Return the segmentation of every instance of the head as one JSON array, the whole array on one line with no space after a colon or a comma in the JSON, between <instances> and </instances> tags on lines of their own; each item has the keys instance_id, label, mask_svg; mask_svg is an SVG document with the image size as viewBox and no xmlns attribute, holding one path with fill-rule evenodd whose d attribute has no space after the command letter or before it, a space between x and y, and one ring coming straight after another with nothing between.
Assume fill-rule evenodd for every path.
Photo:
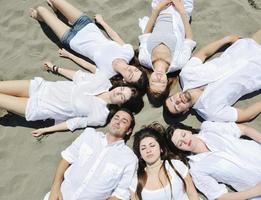
<instances>
[{"instance_id":1,"label":"head","mask_svg":"<svg viewBox=\"0 0 261 200\"><path fill-rule=\"evenodd\" d=\"M186 160L185 156L191 154L195 149L198 143L196 142L198 141L194 135L192 134L196 134L200 131L192 128L181 123L177 123L177 124L172 125L167 128L165 136L166 137L166 141L168 141L168 145L171 151L180 157L183 158L183 161L187 161Z\"/></svg>"},{"instance_id":2,"label":"head","mask_svg":"<svg viewBox=\"0 0 261 200\"><path fill-rule=\"evenodd\" d=\"M192 99L190 93L187 91L183 92L179 92L175 94L168 97L165 102L164 109L168 110L168 112L169 112L173 115L179 114L183 114L187 112L193 106L192 101Z\"/></svg>"},{"instance_id":3,"label":"head","mask_svg":"<svg viewBox=\"0 0 261 200\"><path fill-rule=\"evenodd\" d=\"M121 108L113 114L109 116L109 123L108 125L109 133L113 136L120 139L124 139L126 143L127 139L128 140L132 133L132 131L135 125L135 120L133 114L128 110L124 108Z\"/></svg>"},{"instance_id":4,"label":"head","mask_svg":"<svg viewBox=\"0 0 261 200\"><path fill-rule=\"evenodd\" d=\"M149 87L148 86L147 92L147 96L150 103L155 107L160 107L165 100L168 96L169 94L169 90L171 89L169 89L171 84L168 84L164 91L162 92L155 91L153 90Z\"/></svg>"}]
</instances>

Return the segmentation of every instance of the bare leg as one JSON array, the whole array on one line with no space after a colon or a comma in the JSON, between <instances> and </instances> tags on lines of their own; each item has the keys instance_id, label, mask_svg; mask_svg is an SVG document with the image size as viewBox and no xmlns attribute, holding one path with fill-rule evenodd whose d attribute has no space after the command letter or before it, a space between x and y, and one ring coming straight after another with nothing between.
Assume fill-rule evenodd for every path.
<instances>
[{"instance_id":1,"label":"bare leg","mask_svg":"<svg viewBox=\"0 0 261 200\"><path fill-rule=\"evenodd\" d=\"M52 7L59 10L68 20L70 24L74 24L72 23L83 14L83 12L79 10L66 1L64 0L48 0L48 2L51 6Z\"/></svg>"},{"instance_id":2,"label":"bare leg","mask_svg":"<svg viewBox=\"0 0 261 200\"><path fill-rule=\"evenodd\" d=\"M261 29L252 35L252 39L253 39L258 43L261 45Z\"/></svg>"},{"instance_id":3,"label":"bare leg","mask_svg":"<svg viewBox=\"0 0 261 200\"><path fill-rule=\"evenodd\" d=\"M2 93L8 95L20 97L28 97L29 95L29 90L30 80L15 80L13 81L1 81L0 84L0 93Z\"/></svg>"},{"instance_id":4,"label":"bare leg","mask_svg":"<svg viewBox=\"0 0 261 200\"><path fill-rule=\"evenodd\" d=\"M60 40L61 40L65 32L66 32L71 28L65 24L60 20L52 13L47 9L41 6L40 6L36 9L31 8L30 11L30 16L35 19L41 21L45 22L54 32Z\"/></svg>"},{"instance_id":5,"label":"bare leg","mask_svg":"<svg viewBox=\"0 0 261 200\"><path fill-rule=\"evenodd\" d=\"M0 92L0 107L9 111L16 114L24 116L25 114L26 105L27 105L28 98L19 97L9 96L11 95L1 94Z\"/></svg>"}]
</instances>

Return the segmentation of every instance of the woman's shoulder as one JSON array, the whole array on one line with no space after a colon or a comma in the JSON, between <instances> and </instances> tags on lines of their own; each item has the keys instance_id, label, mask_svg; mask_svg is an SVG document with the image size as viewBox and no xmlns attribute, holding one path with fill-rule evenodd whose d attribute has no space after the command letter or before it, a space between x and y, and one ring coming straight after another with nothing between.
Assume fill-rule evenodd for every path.
<instances>
[{"instance_id":1,"label":"woman's shoulder","mask_svg":"<svg viewBox=\"0 0 261 200\"><path fill-rule=\"evenodd\" d=\"M173 166L178 173L180 173L180 174L183 178L187 176L188 171L188 167L181 161L176 159L172 159L171 162ZM172 167L168 162L167 164L167 169L170 170L172 169Z\"/></svg>"}]
</instances>

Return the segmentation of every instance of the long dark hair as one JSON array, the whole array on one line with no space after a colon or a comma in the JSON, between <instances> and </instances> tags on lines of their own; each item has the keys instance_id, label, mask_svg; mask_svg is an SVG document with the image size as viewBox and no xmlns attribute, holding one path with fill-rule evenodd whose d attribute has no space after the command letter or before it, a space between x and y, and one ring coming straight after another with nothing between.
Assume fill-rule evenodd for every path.
<instances>
[{"instance_id":1,"label":"long dark hair","mask_svg":"<svg viewBox=\"0 0 261 200\"><path fill-rule=\"evenodd\" d=\"M167 145L170 151L176 155L188 166L188 160L187 156L191 155L191 152L187 151L181 150L175 146L176 145L171 141L173 134L176 129L181 129L185 130L190 131L193 133L191 134L195 134L199 133L199 129L195 129L190 126L185 125L181 123L177 123L169 126L166 130L165 137Z\"/></svg>"},{"instance_id":2,"label":"long dark hair","mask_svg":"<svg viewBox=\"0 0 261 200\"><path fill-rule=\"evenodd\" d=\"M146 163L142 158L140 152L140 143L143 139L147 137L151 137L155 139L158 143L161 149L161 158L163 161L162 166L161 164L160 170L163 169L165 175L170 185L171 191L171 199L173 198L172 187L171 181L166 168L165 166L166 162L168 162L178 176L179 176L183 183L185 189L186 191L186 185L184 180L177 170L176 170L171 161L171 155L170 155L166 144L163 135L165 134L165 130L163 126L157 122L153 122L153 123L149 125L142 128L142 129L135 133L134 137L133 150L136 155L138 158L138 171L137 169L138 182L135 194L138 198L140 200L142 200L142 196L141 194L143 189L146 184L147 180L147 174L145 169L146 167ZM160 177L159 176L160 183L161 181Z\"/></svg>"}]
</instances>

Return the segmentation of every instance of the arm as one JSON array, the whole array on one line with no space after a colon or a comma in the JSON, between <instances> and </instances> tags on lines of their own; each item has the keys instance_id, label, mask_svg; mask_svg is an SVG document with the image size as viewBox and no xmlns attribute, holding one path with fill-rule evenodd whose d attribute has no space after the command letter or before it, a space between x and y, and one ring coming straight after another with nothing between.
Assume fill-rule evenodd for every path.
<instances>
[{"instance_id":1,"label":"arm","mask_svg":"<svg viewBox=\"0 0 261 200\"><path fill-rule=\"evenodd\" d=\"M243 136L244 135L245 135L257 142L260 143L261 143L261 133L257 130L249 126L242 124L237 124L237 125L239 128Z\"/></svg>"},{"instance_id":2,"label":"arm","mask_svg":"<svg viewBox=\"0 0 261 200\"><path fill-rule=\"evenodd\" d=\"M64 174L66 170L70 165L69 164L66 160L62 159L59 164L56 171L52 186L49 198L49 200L62 200L62 194L60 189L62 182L64 178Z\"/></svg>"},{"instance_id":3,"label":"arm","mask_svg":"<svg viewBox=\"0 0 261 200\"><path fill-rule=\"evenodd\" d=\"M68 127L66 122L62 122L62 123L57 124L49 127L37 129L31 132L34 137L38 137L44 134L51 133L58 131L63 131L68 130Z\"/></svg>"},{"instance_id":4,"label":"arm","mask_svg":"<svg viewBox=\"0 0 261 200\"><path fill-rule=\"evenodd\" d=\"M219 200L242 200L251 198L256 197L260 195L261 195L261 183L260 181L257 185L244 191L238 192L231 192L224 194L217 199Z\"/></svg>"},{"instance_id":5,"label":"arm","mask_svg":"<svg viewBox=\"0 0 261 200\"><path fill-rule=\"evenodd\" d=\"M47 61L45 61L44 64L44 69L49 72L51 71L51 72L55 74L59 74L67 78L72 80L74 75L75 75L76 71L63 68L56 66L51 62Z\"/></svg>"},{"instance_id":6,"label":"arm","mask_svg":"<svg viewBox=\"0 0 261 200\"><path fill-rule=\"evenodd\" d=\"M79 57L78 57L64 49L64 48L58 50L59 56L62 57L68 58L75 62L77 64L81 66L85 69L93 73L97 72L96 71L96 66Z\"/></svg>"},{"instance_id":7,"label":"arm","mask_svg":"<svg viewBox=\"0 0 261 200\"><path fill-rule=\"evenodd\" d=\"M199 200L199 197L194 185L192 179L190 175L188 174L184 179L186 186L186 191L189 199L192 200Z\"/></svg>"},{"instance_id":8,"label":"arm","mask_svg":"<svg viewBox=\"0 0 261 200\"><path fill-rule=\"evenodd\" d=\"M138 197L137 199L135 194L131 189L130 192L131 198L129 199L134 200L138 200Z\"/></svg>"},{"instance_id":9,"label":"arm","mask_svg":"<svg viewBox=\"0 0 261 200\"><path fill-rule=\"evenodd\" d=\"M110 196L112 197L107 198L107 200L120 200L120 199L114 196Z\"/></svg>"},{"instance_id":10,"label":"arm","mask_svg":"<svg viewBox=\"0 0 261 200\"><path fill-rule=\"evenodd\" d=\"M151 33L152 31L157 18L161 10L165 8L167 6L173 1L170 0L164 0L160 2L154 10L153 8L151 15L147 24L145 28L144 33Z\"/></svg>"},{"instance_id":11,"label":"arm","mask_svg":"<svg viewBox=\"0 0 261 200\"><path fill-rule=\"evenodd\" d=\"M173 3L176 9L179 13L181 17L184 27L185 31L185 38L187 39L191 39L192 41L193 37L191 26L189 22L189 20L188 16L187 16L185 11L184 4L183 0L172 0Z\"/></svg>"},{"instance_id":12,"label":"arm","mask_svg":"<svg viewBox=\"0 0 261 200\"><path fill-rule=\"evenodd\" d=\"M95 21L103 27L107 33L110 38L121 45L124 45L125 43L117 33L118 32L116 32L105 22L103 18L100 14L96 14L94 17Z\"/></svg>"},{"instance_id":13,"label":"arm","mask_svg":"<svg viewBox=\"0 0 261 200\"><path fill-rule=\"evenodd\" d=\"M231 35L226 37L225 37L221 39L211 43L204 47L194 54L194 57L197 57L203 61L203 62L209 57L215 53L223 46L230 43L233 43L239 39L241 38L237 35Z\"/></svg>"},{"instance_id":14,"label":"arm","mask_svg":"<svg viewBox=\"0 0 261 200\"><path fill-rule=\"evenodd\" d=\"M260 101L256 103L255 103L252 105L246 108L242 109L236 108L238 115L236 123L237 122L243 122L248 121L254 118L258 115L260 114L261 110L261 101Z\"/></svg>"}]
</instances>

